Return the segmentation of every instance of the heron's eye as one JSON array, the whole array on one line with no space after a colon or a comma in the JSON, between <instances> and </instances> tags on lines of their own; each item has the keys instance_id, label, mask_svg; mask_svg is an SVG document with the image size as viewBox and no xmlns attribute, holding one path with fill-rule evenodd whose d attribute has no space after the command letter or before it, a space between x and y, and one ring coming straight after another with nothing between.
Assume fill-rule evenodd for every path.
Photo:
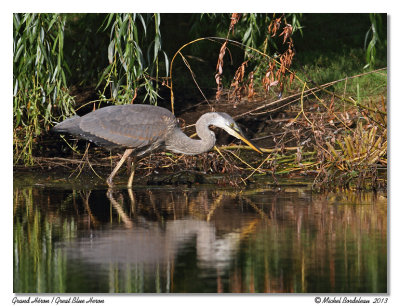
<instances>
[{"instance_id":1,"label":"heron's eye","mask_svg":"<svg viewBox=\"0 0 400 306\"><path fill-rule=\"evenodd\" d=\"M230 128L234 129L234 123L231 123L229 124Z\"/></svg>"}]
</instances>

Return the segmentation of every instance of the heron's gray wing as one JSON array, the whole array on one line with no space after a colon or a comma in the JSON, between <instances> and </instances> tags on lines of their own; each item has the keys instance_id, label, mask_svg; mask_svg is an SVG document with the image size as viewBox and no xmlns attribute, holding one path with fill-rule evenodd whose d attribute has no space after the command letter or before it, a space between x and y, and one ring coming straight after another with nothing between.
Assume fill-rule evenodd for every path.
<instances>
[{"instance_id":1,"label":"heron's gray wing","mask_svg":"<svg viewBox=\"0 0 400 306\"><path fill-rule=\"evenodd\" d=\"M91 141L97 144L98 145L107 147L111 148L116 146L114 143L106 141L106 140L95 136L95 135L86 132L81 129L79 125L80 125L81 119L82 117L75 115L75 116L68 118L65 120L59 123L51 129L52 132L63 133L68 133L72 135L78 136L80 138L86 139Z\"/></svg>"},{"instance_id":2,"label":"heron's gray wing","mask_svg":"<svg viewBox=\"0 0 400 306\"><path fill-rule=\"evenodd\" d=\"M85 138L91 138L87 135L90 134L107 142L112 143L116 146L126 147L140 149L144 149L147 147L156 148L164 142L166 137L173 129L176 125L176 120L173 114L166 109L160 107L145 105L122 105L120 106L112 106L100 109L81 117L79 127L85 134Z\"/></svg>"}]
</instances>

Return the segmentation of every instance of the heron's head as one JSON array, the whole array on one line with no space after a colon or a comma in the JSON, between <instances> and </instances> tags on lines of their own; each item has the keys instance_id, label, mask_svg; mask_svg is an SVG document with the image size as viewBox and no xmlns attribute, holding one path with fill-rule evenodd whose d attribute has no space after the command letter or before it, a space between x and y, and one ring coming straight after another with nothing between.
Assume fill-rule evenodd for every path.
<instances>
[{"instance_id":1,"label":"heron's head","mask_svg":"<svg viewBox=\"0 0 400 306\"><path fill-rule=\"evenodd\" d=\"M216 112L213 117L210 123L210 124L220 128L224 130L228 133L236 138L241 140L251 147L254 150L262 154L262 151L253 143L247 138L237 124L230 115L227 114L222 112Z\"/></svg>"}]
</instances>

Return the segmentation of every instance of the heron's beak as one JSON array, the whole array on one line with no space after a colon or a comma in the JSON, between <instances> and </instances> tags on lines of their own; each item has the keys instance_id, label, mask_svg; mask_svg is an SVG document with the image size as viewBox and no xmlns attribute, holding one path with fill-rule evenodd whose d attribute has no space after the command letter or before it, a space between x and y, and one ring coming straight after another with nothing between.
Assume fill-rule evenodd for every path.
<instances>
[{"instance_id":1,"label":"heron's beak","mask_svg":"<svg viewBox=\"0 0 400 306\"><path fill-rule=\"evenodd\" d=\"M262 152L260 148L253 143L246 137L245 137L241 131L237 131L233 129L231 129L232 135L237 138L243 141L244 142L254 150L261 154L262 154Z\"/></svg>"}]
</instances>

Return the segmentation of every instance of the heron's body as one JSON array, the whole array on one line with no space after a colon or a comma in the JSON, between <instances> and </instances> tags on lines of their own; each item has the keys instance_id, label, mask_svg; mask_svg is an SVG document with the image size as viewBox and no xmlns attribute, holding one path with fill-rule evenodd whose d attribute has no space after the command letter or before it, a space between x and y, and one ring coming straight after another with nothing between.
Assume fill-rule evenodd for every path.
<instances>
[{"instance_id":1,"label":"heron's body","mask_svg":"<svg viewBox=\"0 0 400 306\"><path fill-rule=\"evenodd\" d=\"M155 149L163 145L166 138L175 128L177 124L175 116L171 112L164 108L149 105L129 104L127 105L118 105L101 108L84 116L75 116L64 121L56 125L53 130L57 132L65 132L93 142L101 146L111 149L118 147L121 148L134 148L138 153L135 155L143 155L146 151Z\"/></svg>"},{"instance_id":2,"label":"heron's body","mask_svg":"<svg viewBox=\"0 0 400 306\"><path fill-rule=\"evenodd\" d=\"M203 114L196 123L196 132L200 139L192 139L184 134L178 126L175 116L168 110L164 108L150 105L128 104L105 107L82 116L74 116L56 125L52 131L63 133L68 133L93 142L97 144L111 149L117 147L126 149L124 156L111 174L107 181L111 187L113 177L126 158L133 152L137 157L158 148L164 148L172 152L193 155L203 153L212 149L216 141L215 135L207 126L212 125L222 128L235 137L243 140L255 149L260 152L249 140L245 138L239 128L230 116L225 113L213 112ZM133 176L131 176L129 185Z\"/></svg>"}]
</instances>

